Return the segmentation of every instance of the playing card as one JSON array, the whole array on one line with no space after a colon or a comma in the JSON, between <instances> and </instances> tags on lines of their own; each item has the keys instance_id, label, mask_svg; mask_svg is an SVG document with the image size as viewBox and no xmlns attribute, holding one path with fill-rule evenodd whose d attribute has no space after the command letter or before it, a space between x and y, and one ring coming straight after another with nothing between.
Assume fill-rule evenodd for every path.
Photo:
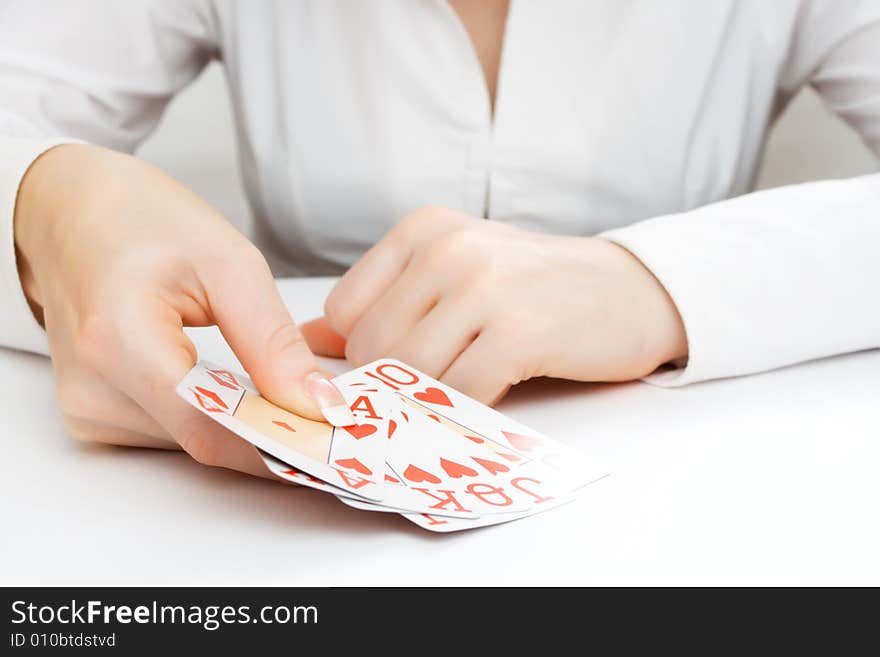
<instances>
[{"instance_id":1,"label":"playing card","mask_svg":"<svg viewBox=\"0 0 880 657\"><path fill-rule=\"evenodd\" d=\"M439 423L420 413L408 413L402 410L403 418L387 452L386 461L389 467L406 486L406 490L416 492L424 505L419 511L445 515L494 514L526 511L536 504L554 498L562 492L552 473L542 466L528 463L514 464L482 445L471 442ZM404 493L395 487L381 502L386 506L397 506Z\"/></svg>"},{"instance_id":2,"label":"playing card","mask_svg":"<svg viewBox=\"0 0 880 657\"><path fill-rule=\"evenodd\" d=\"M475 518L481 513L499 513L525 509L526 504L518 500L516 504L507 496L489 498L494 489L490 484L497 478L490 475L483 477L491 483L474 483L469 491L461 491L444 472L444 478L434 476L418 466L424 466L440 453L440 462L450 471L454 466L453 458L465 460L468 456L455 446L452 436L443 428L415 417L415 424L399 412L389 414L387 429L388 442L382 504L383 509L368 505L359 505L350 496L342 501L360 509L378 511L385 510L419 512L428 511L441 515L469 518ZM358 387L358 369L345 374L347 384L363 395L387 394L367 385ZM468 495L477 497L475 501L463 503ZM406 433L401 433L401 427L406 427ZM462 476L453 472L456 477Z\"/></svg>"},{"instance_id":3,"label":"playing card","mask_svg":"<svg viewBox=\"0 0 880 657\"><path fill-rule=\"evenodd\" d=\"M538 508L523 512L515 513L485 515L475 519L459 518L454 518L423 513L401 513L403 517L421 527L433 532L446 533L471 529L510 522L549 510L573 501L575 495L568 495Z\"/></svg>"},{"instance_id":4,"label":"playing card","mask_svg":"<svg viewBox=\"0 0 880 657\"><path fill-rule=\"evenodd\" d=\"M495 453L501 460L520 467L529 464L538 464L556 472L569 488L576 489L600 478L609 473L604 466L574 449L550 438L526 426L401 362L391 359L382 359L361 368L362 375L380 389L384 388L394 394L403 405L403 416L412 419L418 414L442 425L468 442Z\"/></svg>"},{"instance_id":5,"label":"playing card","mask_svg":"<svg viewBox=\"0 0 880 657\"><path fill-rule=\"evenodd\" d=\"M399 385L417 381L423 377L431 384L434 380L397 361L381 360L348 373L350 385L365 391L386 389L395 394L400 406L389 418L389 448L386 455L387 466L385 496L379 505L343 499L350 506L376 511L391 510L466 518L489 514L504 514L529 511L567 495L573 487L558 471L537 460L527 458L508 446L488 439L480 433L399 393ZM401 485L387 486L392 478ZM438 394L429 389L429 396Z\"/></svg>"},{"instance_id":6,"label":"playing card","mask_svg":"<svg viewBox=\"0 0 880 657\"><path fill-rule=\"evenodd\" d=\"M258 451L268 470L278 477L287 481L316 490L334 495L340 499L358 500L369 504L366 499L354 493L328 483L312 475L302 472L264 452Z\"/></svg>"},{"instance_id":7,"label":"playing card","mask_svg":"<svg viewBox=\"0 0 880 657\"><path fill-rule=\"evenodd\" d=\"M552 509L571 500L575 490L607 474L604 468L576 451L524 426L399 361L384 359L334 378L357 423L341 429L290 413L261 397L247 377L206 363L198 363L179 384L176 392L193 406L260 449L269 471L286 480L337 496L345 504L362 510L397 513L429 531L449 532L507 522Z\"/></svg>"},{"instance_id":8,"label":"playing card","mask_svg":"<svg viewBox=\"0 0 880 657\"><path fill-rule=\"evenodd\" d=\"M260 449L298 470L318 478L343 490L368 499L381 500L383 495L388 409L381 392L365 395L347 388L343 379L336 384L358 421L357 425L340 428L299 416L277 406L257 394L251 382L245 375L233 373L208 363L199 362L176 387L178 394L196 408Z\"/></svg>"},{"instance_id":9,"label":"playing card","mask_svg":"<svg viewBox=\"0 0 880 657\"><path fill-rule=\"evenodd\" d=\"M385 486L385 496L398 504L411 505L412 509L398 506L389 506L388 501L376 502L356 498L350 495L337 495L341 502L351 507L370 512L413 513L425 508L427 504L418 492L413 492L409 498L405 492L400 492L394 489L406 489L406 485L386 463ZM434 512L437 516L445 516L465 518L478 518L480 514L458 510L446 511L441 509Z\"/></svg>"}]
</instances>

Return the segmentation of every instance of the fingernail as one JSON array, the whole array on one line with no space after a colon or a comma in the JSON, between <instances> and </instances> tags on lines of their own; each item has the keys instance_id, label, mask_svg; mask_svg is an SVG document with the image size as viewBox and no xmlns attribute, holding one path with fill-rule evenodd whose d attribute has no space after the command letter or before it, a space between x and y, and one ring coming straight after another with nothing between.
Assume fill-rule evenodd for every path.
<instances>
[{"instance_id":1,"label":"fingernail","mask_svg":"<svg viewBox=\"0 0 880 657\"><path fill-rule=\"evenodd\" d=\"M328 379L318 372L312 372L306 377L304 386L306 391L319 405L326 420L334 426L349 426L357 423L343 397L339 391Z\"/></svg>"}]
</instances>

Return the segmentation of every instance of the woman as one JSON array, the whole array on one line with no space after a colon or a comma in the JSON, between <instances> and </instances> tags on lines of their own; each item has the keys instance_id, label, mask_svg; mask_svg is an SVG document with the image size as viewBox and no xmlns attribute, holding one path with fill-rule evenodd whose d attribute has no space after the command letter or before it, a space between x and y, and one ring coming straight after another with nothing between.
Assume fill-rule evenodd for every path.
<instances>
[{"instance_id":1,"label":"woman","mask_svg":"<svg viewBox=\"0 0 880 657\"><path fill-rule=\"evenodd\" d=\"M668 386L759 371L803 360L880 345L880 176L821 182L748 194L768 126L797 89L808 83L880 154L880 5L872 0L563 1L427 0L258 2L160 0L67 2L6 2L0 11L0 180L2 344L51 354L68 431L82 438L132 445L182 448L201 462L266 475L252 449L189 409L172 391L196 356L181 327L217 323L265 397L312 418L339 405L340 396L319 371L312 352L347 355L355 366L381 356L397 357L488 403L517 382L540 374L592 382L640 378ZM235 113L243 177L257 224L253 245L202 200L130 154L156 125L167 102L213 58L224 63ZM275 274L347 272L326 302L326 317L298 328L277 296L267 258ZM348 421L338 410L325 413L336 423Z\"/></svg>"}]
</instances>

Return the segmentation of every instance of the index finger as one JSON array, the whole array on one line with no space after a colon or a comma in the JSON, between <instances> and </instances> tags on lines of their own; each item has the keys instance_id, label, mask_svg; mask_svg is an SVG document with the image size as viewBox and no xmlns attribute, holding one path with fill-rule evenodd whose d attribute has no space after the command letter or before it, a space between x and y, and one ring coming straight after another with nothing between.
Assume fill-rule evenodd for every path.
<instances>
[{"instance_id":1,"label":"index finger","mask_svg":"<svg viewBox=\"0 0 880 657\"><path fill-rule=\"evenodd\" d=\"M187 453L200 463L227 468L266 478L274 478L263 463L254 447L191 407L177 395L175 388L177 384L193 366L196 360L196 349L183 331L179 321L175 321L169 308L146 297L140 301L140 310L136 317L129 317L130 327L118 333L117 344L113 345L114 362L107 371L109 378L162 426Z\"/></svg>"}]
</instances>

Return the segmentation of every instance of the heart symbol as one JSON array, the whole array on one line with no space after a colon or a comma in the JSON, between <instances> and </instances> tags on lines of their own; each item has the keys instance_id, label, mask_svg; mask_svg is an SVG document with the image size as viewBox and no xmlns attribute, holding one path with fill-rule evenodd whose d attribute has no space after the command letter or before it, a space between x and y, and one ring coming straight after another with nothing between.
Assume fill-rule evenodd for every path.
<instances>
[{"instance_id":1,"label":"heart symbol","mask_svg":"<svg viewBox=\"0 0 880 657\"><path fill-rule=\"evenodd\" d=\"M366 476L372 475L372 471L363 464L357 458L350 458L346 459L338 459L334 462L341 467L354 470Z\"/></svg>"},{"instance_id":2,"label":"heart symbol","mask_svg":"<svg viewBox=\"0 0 880 657\"><path fill-rule=\"evenodd\" d=\"M435 484L441 483L441 479L438 477L411 464L409 464L404 472L404 477L409 480L415 482L421 482L426 481Z\"/></svg>"},{"instance_id":3,"label":"heart symbol","mask_svg":"<svg viewBox=\"0 0 880 657\"><path fill-rule=\"evenodd\" d=\"M478 475L478 472L474 469L456 462L441 458L440 460L440 464L444 471L451 477L457 479L466 476L473 477Z\"/></svg>"},{"instance_id":4,"label":"heart symbol","mask_svg":"<svg viewBox=\"0 0 880 657\"><path fill-rule=\"evenodd\" d=\"M509 472L509 467L501 463L477 457L472 457L472 459L486 469L490 474L494 475L500 472Z\"/></svg>"},{"instance_id":5,"label":"heart symbol","mask_svg":"<svg viewBox=\"0 0 880 657\"><path fill-rule=\"evenodd\" d=\"M325 482L312 476L305 473L300 472L294 469L293 469L282 472L282 474L293 476L302 477L317 485L326 486Z\"/></svg>"},{"instance_id":6,"label":"heart symbol","mask_svg":"<svg viewBox=\"0 0 880 657\"><path fill-rule=\"evenodd\" d=\"M400 482L399 480L391 476L392 475L385 474L384 477L385 481L392 483L399 484Z\"/></svg>"},{"instance_id":7,"label":"heart symbol","mask_svg":"<svg viewBox=\"0 0 880 657\"><path fill-rule=\"evenodd\" d=\"M521 457L515 454L511 453L502 452L498 452L499 455L508 460L514 462L520 461Z\"/></svg>"},{"instance_id":8,"label":"heart symbol","mask_svg":"<svg viewBox=\"0 0 880 657\"><path fill-rule=\"evenodd\" d=\"M390 440L397 428L397 423L393 420L389 420L388 437Z\"/></svg>"},{"instance_id":9,"label":"heart symbol","mask_svg":"<svg viewBox=\"0 0 880 657\"><path fill-rule=\"evenodd\" d=\"M484 439L482 438L469 435L465 435L465 437L474 442L479 444L484 442Z\"/></svg>"},{"instance_id":10,"label":"heart symbol","mask_svg":"<svg viewBox=\"0 0 880 657\"><path fill-rule=\"evenodd\" d=\"M530 451L535 448L543 445L543 441L539 438L511 432L503 431L502 432L514 448L523 451Z\"/></svg>"},{"instance_id":11,"label":"heart symbol","mask_svg":"<svg viewBox=\"0 0 880 657\"><path fill-rule=\"evenodd\" d=\"M428 387L422 392L418 392L414 393L414 397L419 400L424 402L452 407L455 406L441 389L434 387Z\"/></svg>"},{"instance_id":12,"label":"heart symbol","mask_svg":"<svg viewBox=\"0 0 880 657\"><path fill-rule=\"evenodd\" d=\"M296 432L296 430L291 426L287 423L283 421L273 420L272 423L280 427L292 432Z\"/></svg>"},{"instance_id":13,"label":"heart symbol","mask_svg":"<svg viewBox=\"0 0 880 657\"><path fill-rule=\"evenodd\" d=\"M359 440L376 432L376 427L369 424L358 424L354 425L343 427L346 431L356 439Z\"/></svg>"}]
</instances>

